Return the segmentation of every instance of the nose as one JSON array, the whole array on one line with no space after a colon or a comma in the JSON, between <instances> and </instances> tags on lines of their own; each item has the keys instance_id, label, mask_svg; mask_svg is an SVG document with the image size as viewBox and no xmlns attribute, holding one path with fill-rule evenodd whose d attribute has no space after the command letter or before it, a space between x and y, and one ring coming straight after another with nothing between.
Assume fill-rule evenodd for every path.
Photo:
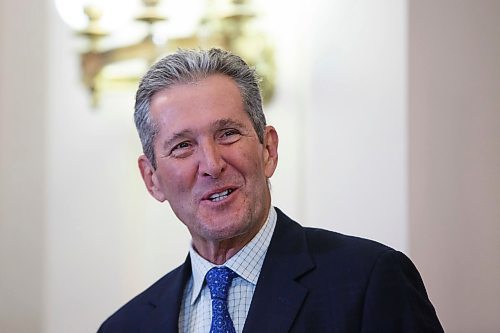
<instances>
[{"instance_id":1,"label":"nose","mask_svg":"<svg viewBox=\"0 0 500 333\"><path fill-rule=\"evenodd\" d=\"M226 167L226 163L222 156L218 146L212 139L200 145L199 171L200 176L208 176L212 178L218 178L225 169Z\"/></svg>"}]
</instances>

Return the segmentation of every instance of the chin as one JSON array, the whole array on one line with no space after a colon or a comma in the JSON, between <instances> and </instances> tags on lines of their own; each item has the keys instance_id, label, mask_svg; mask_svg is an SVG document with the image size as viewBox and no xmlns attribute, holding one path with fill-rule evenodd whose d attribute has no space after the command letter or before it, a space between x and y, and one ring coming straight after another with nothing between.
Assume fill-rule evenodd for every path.
<instances>
[{"instance_id":1,"label":"chin","mask_svg":"<svg viewBox=\"0 0 500 333\"><path fill-rule=\"evenodd\" d=\"M234 223L234 220L230 221L225 221L221 223L221 221L207 225L208 224L202 224L200 229L200 233L205 239L221 241L222 240L231 239L243 235L251 230L251 224L247 222Z\"/></svg>"}]
</instances>

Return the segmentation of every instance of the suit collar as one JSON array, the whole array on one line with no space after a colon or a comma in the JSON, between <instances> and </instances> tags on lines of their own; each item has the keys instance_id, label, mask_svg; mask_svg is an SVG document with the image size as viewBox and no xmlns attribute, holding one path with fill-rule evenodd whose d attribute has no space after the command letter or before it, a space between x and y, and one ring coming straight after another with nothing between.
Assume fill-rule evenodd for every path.
<instances>
[{"instance_id":1,"label":"suit collar","mask_svg":"<svg viewBox=\"0 0 500 333\"><path fill-rule=\"evenodd\" d=\"M313 269L314 265L308 249L306 237L303 228L276 208L278 215L276 228L262 268L243 332L285 332L289 330L308 293L308 289L298 282L299 278Z\"/></svg>"},{"instance_id":2,"label":"suit collar","mask_svg":"<svg viewBox=\"0 0 500 333\"><path fill-rule=\"evenodd\" d=\"M154 333L158 332L175 333L179 331L178 324L181 303L185 286L191 274L191 265L189 255L188 255L183 265L173 272L173 278L169 281L169 285L163 285L163 292L158 293L158 296L151 298L149 302L151 306L155 307L151 314L149 319L144 324L141 329L142 333Z\"/></svg>"}]
</instances>

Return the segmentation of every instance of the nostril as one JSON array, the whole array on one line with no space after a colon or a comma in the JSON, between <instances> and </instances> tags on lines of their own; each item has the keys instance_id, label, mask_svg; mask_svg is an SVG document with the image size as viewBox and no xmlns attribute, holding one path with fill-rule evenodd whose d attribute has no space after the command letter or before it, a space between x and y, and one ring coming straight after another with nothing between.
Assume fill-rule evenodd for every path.
<instances>
[{"instance_id":1,"label":"nostril","mask_svg":"<svg viewBox=\"0 0 500 333\"><path fill-rule=\"evenodd\" d=\"M217 178L222 174L225 169L225 163L221 162L217 162L219 163L214 163L206 166L203 173L205 176L209 176L213 178Z\"/></svg>"}]
</instances>

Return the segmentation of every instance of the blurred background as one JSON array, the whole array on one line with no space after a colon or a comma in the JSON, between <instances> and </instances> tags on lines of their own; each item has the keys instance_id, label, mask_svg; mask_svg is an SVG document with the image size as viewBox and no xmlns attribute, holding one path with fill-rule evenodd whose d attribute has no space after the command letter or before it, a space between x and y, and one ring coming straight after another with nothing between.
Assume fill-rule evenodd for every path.
<instances>
[{"instance_id":1,"label":"blurred background","mask_svg":"<svg viewBox=\"0 0 500 333\"><path fill-rule=\"evenodd\" d=\"M500 0L289 0L253 1L261 18L261 28L272 47L275 67L274 94L265 107L268 122L276 127L280 136L280 162L272 181L273 203L304 225L316 226L378 240L407 253L418 267L446 332L500 332L500 105ZM159 204L147 194L135 164L141 149L132 118L135 87L128 86L101 91L97 107L82 79L79 54L87 46L62 19L53 0L0 0L0 332L91 333L116 309L184 260L189 244L189 235L166 204ZM194 0L172 12L171 22L187 20L198 11ZM133 41L133 34L120 30ZM178 0L163 0L172 3L183 3Z\"/></svg>"}]
</instances>

